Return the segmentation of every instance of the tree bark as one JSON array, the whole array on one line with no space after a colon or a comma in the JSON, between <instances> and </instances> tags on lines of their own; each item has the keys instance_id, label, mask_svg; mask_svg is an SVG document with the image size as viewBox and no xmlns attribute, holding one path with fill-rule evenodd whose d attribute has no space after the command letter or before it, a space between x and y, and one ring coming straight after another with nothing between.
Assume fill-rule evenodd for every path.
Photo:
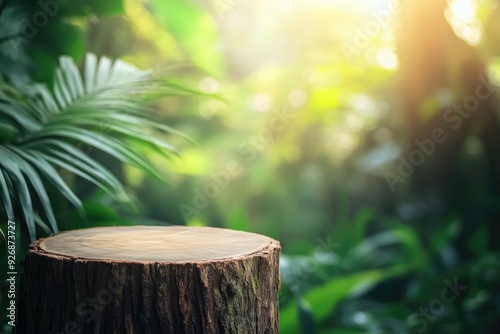
<instances>
[{"instance_id":1,"label":"tree bark","mask_svg":"<svg viewBox=\"0 0 500 334\"><path fill-rule=\"evenodd\" d=\"M280 285L279 268L279 242L260 235L230 230L204 227L165 227L137 226L133 227L105 227L71 231L36 241L30 247L24 263L25 271L21 280L16 333L238 333L279 333L279 313L278 294Z\"/></svg>"}]
</instances>

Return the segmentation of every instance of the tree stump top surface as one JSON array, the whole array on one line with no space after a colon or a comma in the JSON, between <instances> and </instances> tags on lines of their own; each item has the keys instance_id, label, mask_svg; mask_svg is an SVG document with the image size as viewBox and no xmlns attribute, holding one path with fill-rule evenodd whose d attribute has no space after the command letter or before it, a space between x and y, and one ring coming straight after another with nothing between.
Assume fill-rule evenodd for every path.
<instances>
[{"instance_id":1,"label":"tree stump top surface","mask_svg":"<svg viewBox=\"0 0 500 334\"><path fill-rule=\"evenodd\" d=\"M204 227L170 226L116 226L114 227L100 227L68 231L41 240L39 246L44 252L72 257L98 260L152 262L191 262L215 260L239 257L257 252L275 241L269 238L258 234L219 228Z\"/></svg>"}]
</instances>

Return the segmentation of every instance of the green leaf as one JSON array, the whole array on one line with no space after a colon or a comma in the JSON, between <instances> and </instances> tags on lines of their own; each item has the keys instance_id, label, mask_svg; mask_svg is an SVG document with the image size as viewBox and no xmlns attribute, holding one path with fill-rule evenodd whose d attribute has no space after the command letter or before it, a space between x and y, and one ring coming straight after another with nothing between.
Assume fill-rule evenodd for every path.
<instances>
[{"instance_id":1,"label":"green leaf","mask_svg":"<svg viewBox=\"0 0 500 334\"><path fill-rule=\"evenodd\" d=\"M437 254L443 246L444 247L448 243L452 241L458 235L462 229L461 223L457 220L453 220L445 224L441 227L436 230L430 242L429 249L433 254Z\"/></svg>"},{"instance_id":2,"label":"green leaf","mask_svg":"<svg viewBox=\"0 0 500 334\"><path fill-rule=\"evenodd\" d=\"M11 199L10 198L9 189L7 185L3 171L0 170L0 189L2 197L2 200L4 208L9 220L13 221L14 220L14 216Z\"/></svg>"},{"instance_id":3,"label":"green leaf","mask_svg":"<svg viewBox=\"0 0 500 334\"><path fill-rule=\"evenodd\" d=\"M423 266L426 261L426 254L422 245L419 237L415 230L401 222L397 221L391 229L392 232L400 241L406 248L412 258L412 263L418 266Z\"/></svg>"},{"instance_id":4,"label":"green leaf","mask_svg":"<svg viewBox=\"0 0 500 334\"><path fill-rule=\"evenodd\" d=\"M90 53L86 56L83 78L70 57L61 57L59 67L56 71L53 93L43 85L26 86L22 91L11 85L0 82L0 119L6 119L6 124L13 127L10 145L0 145L2 156L0 163L0 193L3 207L11 218L16 205L21 208L32 240L36 237L36 224L47 233L48 227L43 220L46 219L54 232L58 229L51 202L46 189L46 182L52 184L54 188L84 216L84 209L80 200L65 182L56 168L62 168L94 184L119 200L127 199L132 205L122 183L103 166L79 148L84 145L101 151L123 163L133 166L159 180L163 181L161 174L145 156L143 152L155 151L170 159L178 154L174 147L160 138L163 133L178 133L173 129L145 115L143 104L148 101L148 91L176 93L183 96L188 89L171 83L163 78L152 78L149 71L142 71L119 60L113 61L105 57L99 59ZM39 209L43 210L44 216L39 216Z\"/></svg>"},{"instance_id":5,"label":"green leaf","mask_svg":"<svg viewBox=\"0 0 500 334\"><path fill-rule=\"evenodd\" d=\"M57 79L55 84L54 93L57 101L60 107L61 108L65 108L71 103L72 99L69 92L68 87L64 81L60 70L59 68L56 72L56 77Z\"/></svg>"},{"instance_id":6,"label":"green leaf","mask_svg":"<svg viewBox=\"0 0 500 334\"><path fill-rule=\"evenodd\" d=\"M84 93L83 81L79 72L77 68L70 57L60 57L61 73L65 76L65 81L71 90L73 100L82 97Z\"/></svg>"},{"instance_id":7,"label":"green leaf","mask_svg":"<svg viewBox=\"0 0 500 334\"><path fill-rule=\"evenodd\" d=\"M296 298L296 300L299 316L301 332L303 334L315 334L316 332L314 321L310 307L302 300L300 298Z\"/></svg>"},{"instance_id":8,"label":"green leaf","mask_svg":"<svg viewBox=\"0 0 500 334\"><path fill-rule=\"evenodd\" d=\"M18 166L20 172L29 180L29 184L34 188L41 202L42 207L52 228L53 232L58 232L58 229L54 213L53 214L52 206L44 185L39 175L31 165L18 154L10 150L13 149L7 146L5 147L0 147L0 151L2 156L8 161L3 165L13 165Z\"/></svg>"},{"instance_id":9,"label":"green leaf","mask_svg":"<svg viewBox=\"0 0 500 334\"><path fill-rule=\"evenodd\" d=\"M33 208L31 197L28 185L20 169L17 164L13 164L8 162L5 158L0 160L0 164L3 170L7 172L11 181L12 181L12 185L16 187L14 193L17 194L16 198L19 202L22 209L22 213L26 223L31 241L34 241L36 238L36 233ZM0 145L0 152L4 153L5 149ZM0 155L4 158L4 154Z\"/></svg>"},{"instance_id":10,"label":"green leaf","mask_svg":"<svg viewBox=\"0 0 500 334\"><path fill-rule=\"evenodd\" d=\"M10 118L17 122L23 128L28 131L34 131L40 128L40 124L25 110L18 105L14 105L0 102L0 114L1 114Z\"/></svg>"},{"instance_id":11,"label":"green leaf","mask_svg":"<svg viewBox=\"0 0 500 334\"><path fill-rule=\"evenodd\" d=\"M95 78L97 67L97 57L93 54L89 53L86 55L85 64L85 83L86 93L88 94L93 92L94 91L95 83Z\"/></svg>"},{"instance_id":12,"label":"green leaf","mask_svg":"<svg viewBox=\"0 0 500 334\"><path fill-rule=\"evenodd\" d=\"M380 282L391 277L407 273L414 268L410 266L399 265L388 269L382 269L366 271L340 277L335 277L323 285L314 288L303 294L303 299L310 307L316 323L318 323L325 319L341 301L347 298L359 295L364 293ZM297 333L299 314L295 303L290 303L284 307L280 314L281 322L280 329L282 333Z\"/></svg>"},{"instance_id":13,"label":"green leaf","mask_svg":"<svg viewBox=\"0 0 500 334\"><path fill-rule=\"evenodd\" d=\"M41 227L44 232L48 235L52 234L53 233L49 227L39 216L35 215L35 221L37 225Z\"/></svg>"},{"instance_id":14,"label":"green leaf","mask_svg":"<svg viewBox=\"0 0 500 334\"><path fill-rule=\"evenodd\" d=\"M60 176L57 172L47 161L43 155L35 151L29 150L25 150L28 152L23 152L22 150L12 147L11 149L18 154L28 161L30 161L32 165L37 166L38 170L49 180L63 196L74 205L79 212L82 217L85 217L85 213L81 202L77 196L73 193Z\"/></svg>"}]
</instances>

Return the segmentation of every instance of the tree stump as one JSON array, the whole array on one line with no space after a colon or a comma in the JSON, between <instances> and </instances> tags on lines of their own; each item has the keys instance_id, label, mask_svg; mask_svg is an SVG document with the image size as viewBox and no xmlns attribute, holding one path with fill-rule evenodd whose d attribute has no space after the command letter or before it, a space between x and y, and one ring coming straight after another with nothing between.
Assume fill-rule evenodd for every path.
<instances>
[{"instance_id":1,"label":"tree stump","mask_svg":"<svg viewBox=\"0 0 500 334\"><path fill-rule=\"evenodd\" d=\"M15 333L151 333L231 333L238 334L279 332L279 313L278 294L280 285L279 268L279 242L257 234L217 228L173 226L164 227L150 226L103 227L69 231L37 241L31 245L24 262L25 271L21 280L18 317Z\"/></svg>"}]
</instances>

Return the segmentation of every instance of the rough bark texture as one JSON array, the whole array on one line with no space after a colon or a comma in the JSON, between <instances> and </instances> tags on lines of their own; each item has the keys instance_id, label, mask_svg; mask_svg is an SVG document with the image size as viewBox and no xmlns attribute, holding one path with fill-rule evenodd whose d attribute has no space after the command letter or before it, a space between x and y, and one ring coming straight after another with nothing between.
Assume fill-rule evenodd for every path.
<instances>
[{"instance_id":1,"label":"rough bark texture","mask_svg":"<svg viewBox=\"0 0 500 334\"><path fill-rule=\"evenodd\" d=\"M40 240L31 245L24 264L25 272L21 280L20 295L16 333L213 333L279 333L278 291L280 286L279 267L279 243L269 238L269 243L254 253L229 258L188 262L145 262L117 260L99 260L74 257L47 252L40 247Z\"/></svg>"}]
</instances>

